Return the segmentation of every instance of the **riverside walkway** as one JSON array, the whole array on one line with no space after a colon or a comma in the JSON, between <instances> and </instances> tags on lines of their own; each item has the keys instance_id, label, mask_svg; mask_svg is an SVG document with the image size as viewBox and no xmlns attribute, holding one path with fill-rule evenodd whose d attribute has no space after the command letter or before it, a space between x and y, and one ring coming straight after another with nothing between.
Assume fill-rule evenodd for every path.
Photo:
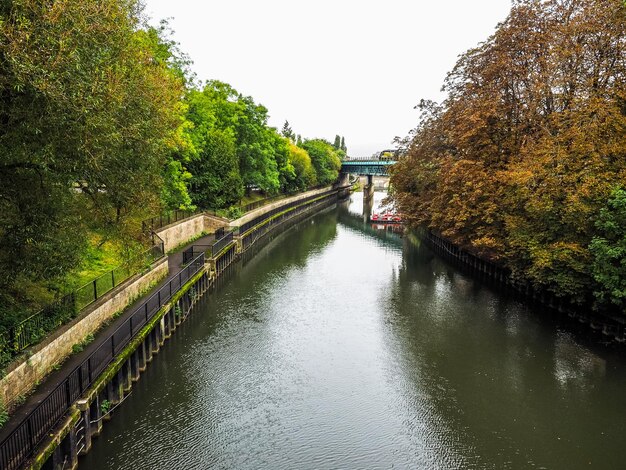
<instances>
[{"instance_id":1,"label":"riverside walkway","mask_svg":"<svg viewBox=\"0 0 626 470\"><path fill-rule=\"evenodd\" d=\"M49 394L65 380L69 373L100 347L102 339L107 337L121 326L136 308L155 292L179 274L183 265L183 251L190 246L197 244L211 244L215 239L214 234L209 234L182 247L167 256L168 260L168 275L161 280L157 285L125 308L123 313L97 332L93 341L84 347L83 351L71 355L63 362L59 368L48 375L44 382L39 385L32 394L28 396L24 403L14 410L9 420L0 430L0 443L4 440Z\"/></svg>"},{"instance_id":2,"label":"riverside walkway","mask_svg":"<svg viewBox=\"0 0 626 470\"><path fill-rule=\"evenodd\" d=\"M95 334L95 339L81 351L70 356L56 370L49 374L27 399L13 413L8 423L0 429L0 467L15 470L26 465L34 465L37 469L44 463L63 464L63 457L71 456L73 465L82 448L90 449L90 441L81 447L76 445L76 432L92 434L81 424L76 424L76 414L61 425L62 412L69 409L98 378L110 364L114 364L115 358L142 327L182 288L183 284L194 276L195 287L204 292L209 285L206 277L196 277L207 266L205 262L207 253L203 251L195 257L193 246L206 247L212 245L211 253L213 268L207 268L217 276L231 262L239 249L245 250L253 232L255 239L267 232L278 222L306 211L308 206L315 207L335 200L342 188L326 187L305 192L273 202L252 210L239 219L230 223L225 219L207 230L212 230L229 225L239 233L238 241L234 244L232 234L215 241L215 234L210 234L180 246L167 256L168 274L145 294L128 306L119 317L112 316L111 322ZM154 333L153 338L142 336L144 347L158 352L158 333L155 328L150 334ZM176 224L171 224L158 232L165 238L164 230L174 229L177 237L184 233L189 240L194 236L187 228L178 229ZM187 295L186 300L176 296L176 307L188 312L194 302ZM173 329L176 314L173 305L168 312L163 311ZM130 364L131 359L123 355L127 372L138 367L137 363ZM224 240L230 240L231 249L214 252L216 246L221 247ZM103 399L107 401L111 395L116 401L114 389L107 388ZM88 399L90 404L95 406L94 412L99 412L98 397ZM198 227L192 220L196 215L178 222L190 221L197 234ZM93 423L88 415L82 417L81 423ZM191 262L183 267L183 263L189 261L189 250L192 255ZM160 270L165 263L165 259L160 258ZM257 233L253 227L257 224L261 227ZM34 456L35 460L27 463L28 459ZM127 379L130 385L131 376L129 372ZM198 268L198 260L204 268ZM139 360L134 352L134 360ZM82 426L78 431L74 427Z\"/></svg>"}]
</instances>

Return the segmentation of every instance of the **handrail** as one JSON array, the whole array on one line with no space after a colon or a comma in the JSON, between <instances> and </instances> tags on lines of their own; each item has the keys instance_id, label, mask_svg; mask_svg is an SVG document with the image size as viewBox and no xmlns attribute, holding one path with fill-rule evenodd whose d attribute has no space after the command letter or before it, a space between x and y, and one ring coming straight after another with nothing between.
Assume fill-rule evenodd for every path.
<instances>
[{"instance_id":1,"label":"handrail","mask_svg":"<svg viewBox=\"0 0 626 470\"><path fill-rule=\"evenodd\" d=\"M218 254L228 245L233 242L233 231L231 230L224 234L224 235L221 239L217 240L211 245L210 252L211 257L215 257Z\"/></svg>"},{"instance_id":2,"label":"handrail","mask_svg":"<svg viewBox=\"0 0 626 470\"><path fill-rule=\"evenodd\" d=\"M185 264L196 255L199 253L204 253L211 257L214 257L233 241L233 231L231 230L226 233L222 227L220 231L215 231L216 235L221 234L220 238L215 240L213 244L195 244L183 251L183 264Z\"/></svg>"},{"instance_id":3,"label":"handrail","mask_svg":"<svg viewBox=\"0 0 626 470\"><path fill-rule=\"evenodd\" d=\"M162 243L153 246L135 257L130 261L119 266L101 275L38 311L16 324L7 331L0 333L0 353L4 351L12 358L25 349L37 343L53 330L68 321L85 308L90 305L137 273L138 269L132 269L133 264L140 262L150 264L164 256Z\"/></svg>"},{"instance_id":4,"label":"handrail","mask_svg":"<svg viewBox=\"0 0 626 470\"><path fill-rule=\"evenodd\" d=\"M254 201L245 205L241 206L242 205L236 206L244 213L245 213L263 206L271 202L286 198L293 195L301 193L301 191L298 190L284 193ZM313 187L308 188L307 191L315 190L320 189L327 185L318 185Z\"/></svg>"},{"instance_id":5,"label":"handrail","mask_svg":"<svg viewBox=\"0 0 626 470\"><path fill-rule=\"evenodd\" d=\"M17 470L33 452L72 405L93 383L118 354L154 316L162 306L178 293L185 283L203 269L205 257L203 252L186 267L138 307L128 319L124 322L110 335L78 366L53 390L18 425L0 444L0 468L8 470Z\"/></svg>"},{"instance_id":6,"label":"handrail","mask_svg":"<svg viewBox=\"0 0 626 470\"><path fill-rule=\"evenodd\" d=\"M311 200L336 191L336 189L332 189L325 192L308 196L305 198L299 199L280 206L260 215L241 225L238 230L240 235L244 234L246 232L256 225L278 213L300 204L303 204Z\"/></svg>"},{"instance_id":7,"label":"handrail","mask_svg":"<svg viewBox=\"0 0 626 470\"><path fill-rule=\"evenodd\" d=\"M192 211L184 210L177 210L173 211L168 211L161 214L160 215L145 219L142 222L142 229L145 233L149 229L153 232L167 225L189 218L193 217L208 211L204 210L196 210Z\"/></svg>"}]
</instances>

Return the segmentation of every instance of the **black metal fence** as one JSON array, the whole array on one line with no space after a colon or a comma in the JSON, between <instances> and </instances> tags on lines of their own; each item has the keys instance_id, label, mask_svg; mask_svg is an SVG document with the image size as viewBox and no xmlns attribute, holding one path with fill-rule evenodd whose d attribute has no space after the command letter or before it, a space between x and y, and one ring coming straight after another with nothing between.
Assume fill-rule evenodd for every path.
<instances>
[{"instance_id":1,"label":"black metal fence","mask_svg":"<svg viewBox=\"0 0 626 470\"><path fill-rule=\"evenodd\" d=\"M40 403L0 444L0 468L7 470L17 470L34 451L48 433L63 416L74 402L81 396L113 360L113 359L152 318L160 308L176 294L185 283L203 268L205 257L203 252L135 310L132 315L98 346L87 359L73 370L64 381L48 394Z\"/></svg>"},{"instance_id":2,"label":"black metal fence","mask_svg":"<svg viewBox=\"0 0 626 470\"><path fill-rule=\"evenodd\" d=\"M218 240L222 238L226 232L226 228L224 227L220 227L214 232L215 240Z\"/></svg>"},{"instance_id":3,"label":"black metal fence","mask_svg":"<svg viewBox=\"0 0 626 470\"><path fill-rule=\"evenodd\" d=\"M294 201L271 210L243 224L239 228L239 234L243 235L250 229L268 219L279 213L290 209L299 205L305 204L314 199L319 198L332 193L336 193L336 190L331 190Z\"/></svg>"},{"instance_id":4,"label":"black metal fence","mask_svg":"<svg viewBox=\"0 0 626 470\"><path fill-rule=\"evenodd\" d=\"M233 242L233 231L227 231L226 233L224 226L215 232L216 241L212 244L209 245L205 244L196 244L183 251L183 264L185 264L199 254L204 253L209 257L214 257L222 251L226 247Z\"/></svg>"},{"instance_id":5,"label":"black metal fence","mask_svg":"<svg viewBox=\"0 0 626 470\"><path fill-rule=\"evenodd\" d=\"M156 260L164 256L163 245L159 243L139 255L129 262L108 272L79 288L74 292L76 303L76 310L79 311L97 300L105 294L129 278L147 268Z\"/></svg>"},{"instance_id":6,"label":"black metal fence","mask_svg":"<svg viewBox=\"0 0 626 470\"><path fill-rule=\"evenodd\" d=\"M303 213L309 212L312 208L319 208L336 203L338 196L338 192L334 190L298 201L298 204L290 204L287 206L281 206L281 211L277 212L268 222L263 224L268 218L266 217L259 221L256 225L262 224L254 230L249 230L250 233L242 232L242 248L244 252L267 233L272 230L275 225L281 224L286 220L294 218Z\"/></svg>"},{"instance_id":7,"label":"black metal fence","mask_svg":"<svg viewBox=\"0 0 626 470\"><path fill-rule=\"evenodd\" d=\"M280 194L282 195L261 199L242 206L238 206L241 212L245 213L263 206L269 203L285 197L285 195Z\"/></svg>"},{"instance_id":8,"label":"black metal fence","mask_svg":"<svg viewBox=\"0 0 626 470\"><path fill-rule=\"evenodd\" d=\"M211 245L210 254L211 257L215 257L217 255L227 246L233 241L233 232L229 231L223 235L220 239L216 239L216 241Z\"/></svg>"},{"instance_id":9,"label":"black metal fence","mask_svg":"<svg viewBox=\"0 0 626 470\"><path fill-rule=\"evenodd\" d=\"M278 195L258 200L245 205L236 206L244 213L251 211L268 204L293 195L297 194L302 191L291 191L293 192L282 193ZM320 185L307 189L307 191L320 189L326 186L324 185Z\"/></svg>"},{"instance_id":10,"label":"black metal fence","mask_svg":"<svg viewBox=\"0 0 626 470\"><path fill-rule=\"evenodd\" d=\"M165 226L200 214L207 211L197 210L193 211L179 210L163 212L161 215L149 218L142 221L142 229L144 232L155 231Z\"/></svg>"},{"instance_id":11,"label":"black metal fence","mask_svg":"<svg viewBox=\"0 0 626 470\"><path fill-rule=\"evenodd\" d=\"M0 357L9 360L28 347L38 343L50 332L70 320L79 312L134 275L149 267L156 260L164 256L162 244L158 244L145 251L131 261L104 274L35 313L8 330L0 334Z\"/></svg>"},{"instance_id":12,"label":"black metal fence","mask_svg":"<svg viewBox=\"0 0 626 470\"><path fill-rule=\"evenodd\" d=\"M0 339L0 356L8 360L13 357L26 348L40 341L45 335L59 326L65 323L75 316L76 312L74 293L70 293L40 310L19 323L13 327L8 331L3 333Z\"/></svg>"},{"instance_id":13,"label":"black metal fence","mask_svg":"<svg viewBox=\"0 0 626 470\"><path fill-rule=\"evenodd\" d=\"M212 245L204 244L198 244L190 247L183 251L183 266L189 262L200 254L205 252L205 256L210 249Z\"/></svg>"}]
</instances>

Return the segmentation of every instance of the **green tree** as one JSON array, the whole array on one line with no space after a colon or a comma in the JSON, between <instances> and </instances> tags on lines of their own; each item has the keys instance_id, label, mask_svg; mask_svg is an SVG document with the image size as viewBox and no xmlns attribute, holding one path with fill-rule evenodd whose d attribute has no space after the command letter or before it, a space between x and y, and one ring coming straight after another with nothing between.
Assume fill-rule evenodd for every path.
<instances>
[{"instance_id":1,"label":"green tree","mask_svg":"<svg viewBox=\"0 0 626 470\"><path fill-rule=\"evenodd\" d=\"M274 151L274 132L269 130L267 126L267 110L264 106L255 104L251 97L239 97L242 115L235 123L235 128L237 139L237 151L242 179L247 190L256 187L268 193L277 193L280 187L279 173Z\"/></svg>"},{"instance_id":2,"label":"green tree","mask_svg":"<svg viewBox=\"0 0 626 470\"><path fill-rule=\"evenodd\" d=\"M335 138L333 145L333 147L337 150L339 150L341 147L341 137L338 135L336 135Z\"/></svg>"},{"instance_id":3,"label":"green tree","mask_svg":"<svg viewBox=\"0 0 626 470\"><path fill-rule=\"evenodd\" d=\"M311 162L311 159L307 151L291 143L290 143L288 148L289 152L289 160L294 170L294 174L295 176L293 185L291 189L298 189L303 190L308 188L317 184L317 179L315 170Z\"/></svg>"},{"instance_id":4,"label":"green tree","mask_svg":"<svg viewBox=\"0 0 626 470\"><path fill-rule=\"evenodd\" d=\"M0 125L0 283L15 285L26 278L35 281L57 279L79 264L87 221L116 232L132 214L158 204L162 174L168 151L167 142L180 126L179 104L183 83L159 57L153 33L142 29L142 11L139 2L116 0L71 0L50 3L33 0L5 1L0 8Z\"/></svg>"},{"instance_id":5,"label":"green tree","mask_svg":"<svg viewBox=\"0 0 626 470\"><path fill-rule=\"evenodd\" d=\"M328 141L321 139L312 139L303 141L302 148L308 152L315 171L318 184L329 184L336 181L341 167L341 161L335 149Z\"/></svg>"},{"instance_id":6,"label":"green tree","mask_svg":"<svg viewBox=\"0 0 626 470\"><path fill-rule=\"evenodd\" d=\"M288 121L286 120L281 131L281 135L284 137L289 139L293 141L296 139L295 134L290 126Z\"/></svg>"},{"instance_id":7,"label":"green tree","mask_svg":"<svg viewBox=\"0 0 626 470\"><path fill-rule=\"evenodd\" d=\"M199 150L196 157L189 162L189 168L192 174L190 190L194 203L200 207L208 209L222 208L236 203L243 196L243 186L239 172L235 138L232 129L223 130L209 127L203 127L199 126L193 134L195 147Z\"/></svg>"},{"instance_id":8,"label":"green tree","mask_svg":"<svg viewBox=\"0 0 626 470\"><path fill-rule=\"evenodd\" d=\"M597 231L589 247L593 256L592 271L594 278L598 285L595 295L601 305L613 304L623 311L626 307L626 191L621 188L614 190L605 207L601 209L595 224Z\"/></svg>"},{"instance_id":9,"label":"green tree","mask_svg":"<svg viewBox=\"0 0 626 470\"><path fill-rule=\"evenodd\" d=\"M274 141L272 144L274 151L274 158L276 162L279 175L280 190L286 192L297 189L295 169L290 159L290 147L292 144L292 140L279 135L275 130L270 128L269 131Z\"/></svg>"},{"instance_id":10,"label":"green tree","mask_svg":"<svg viewBox=\"0 0 626 470\"><path fill-rule=\"evenodd\" d=\"M275 130L268 129L267 122L267 109L255 103L251 97L243 96L229 85L219 81L209 81L201 91L195 91L203 96L194 96L194 105L197 109L191 110L193 125L211 126L221 130L231 129L234 133L237 155L239 163L239 170L244 187L248 189L259 188L269 193L276 193L280 187L280 178L278 166L275 157Z\"/></svg>"}]
</instances>

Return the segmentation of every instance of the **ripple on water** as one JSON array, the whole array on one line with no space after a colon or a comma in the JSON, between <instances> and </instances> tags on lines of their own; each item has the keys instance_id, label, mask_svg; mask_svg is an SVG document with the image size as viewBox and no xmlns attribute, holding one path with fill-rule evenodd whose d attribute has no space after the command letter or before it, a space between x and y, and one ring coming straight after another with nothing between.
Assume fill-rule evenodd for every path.
<instances>
[{"instance_id":1,"label":"ripple on water","mask_svg":"<svg viewBox=\"0 0 626 470\"><path fill-rule=\"evenodd\" d=\"M626 372L576 342L572 336L544 328L524 307L474 283L427 252L410 257L400 240L382 237L359 228L360 220L340 222L350 214L332 212L274 240L257 261L249 263L206 299L159 354L114 419L106 425L91 454L81 460L81 467L91 469L361 469L414 468L437 469L553 467L568 468L574 463L620 453L626 413L621 395L626 383ZM581 423L594 432L577 431Z\"/></svg>"}]
</instances>

